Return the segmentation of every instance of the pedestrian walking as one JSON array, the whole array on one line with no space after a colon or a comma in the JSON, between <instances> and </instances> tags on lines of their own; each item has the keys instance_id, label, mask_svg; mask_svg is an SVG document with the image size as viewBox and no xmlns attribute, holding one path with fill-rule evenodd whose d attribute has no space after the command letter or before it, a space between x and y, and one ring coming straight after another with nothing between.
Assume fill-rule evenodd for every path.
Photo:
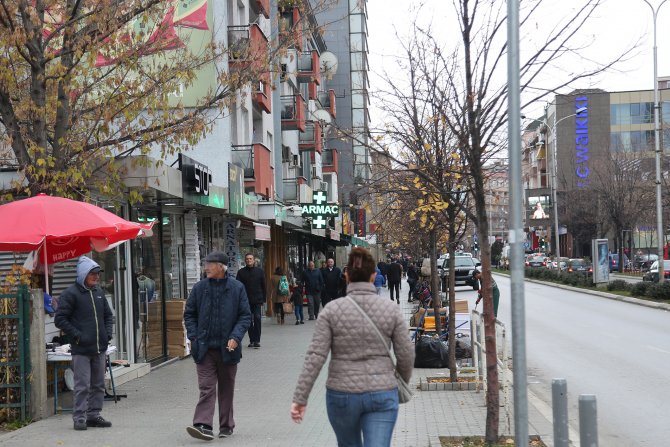
<instances>
[{"instance_id":1,"label":"pedestrian walking","mask_svg":"<svg viewBox=\"0 0 670 447\"><path fill-rule=\"evenodd\" d=\"M303 272L302 281L304 285L308 300L308 308L309 320L313 320L318 317L321 301L321 294L324 288L323 276L320 271L315 268L314 260L308 263L308 269Z\"/></svg>"},{"instance_id":2,"label":"pedestrian walking","mask_svg":"<svg viewBox=\"0 0 670 447\"><path fill-rule=\"evenodd\" d=\"M414 297L413 296L417 284L419 280L419 274L417 269L414 263L409 263L407 273L407 280L409 287L408 302L412 302Z\"/></svg>"},{"instance_id":3,"label":"pedestrian walking","mask_svg":"<svg viewBox=\"0 0 670 447\"><path fill-rule=\"evenodd\" d=\"M213 440L213 419L216 401L218 401L219 419L219 438L231 436L235 427L233 405L235 382L237 366L242 356L241 349L241 342L252 320L249 304L244 285L227 274L228 256L219 250L206 255L205 264L206 279L201 280L194 285L185 305L184 318L188 339L191 343L191 355L196 365L200 395L195 409L192 426L187 427L187 431L192 437L203 440Z\"/></svg>"},{"instance_id":4,"label":"pedestrian walking","mask_svg":"<svg viewBox=\"0 0 670 447\"><path fill-rule=\"evenodd\" d=\"M285 318L283 304L289 302L290 294L288 278L284 275L282 267L277 266L271 278L271 286L270 288L271 300L273 304L273 312L276 318L277 324L284 324Z\"/></svg>"},{"instance_id":5,"label":"pedestrian walking","mask_svg":"<svg viewBox=\"0 0 670 447\"><path fill-rule=\"evenodd\" d=\"M342 297L346 296L347 292L347 266L344 266L342 270L341 276L340 279L338 293L338 297Z\"/></svg>"},{"instance_id":6,"label":"pedestrian walking","mask_svg":"<svg viewBox=\"0 0 670 447\"><path fill-rule=\"evenodd\" d=\"M394 290L395 292L395 299L399 305L399 294L402 271L402 267L398 260L394 260L387 268L387 278L391 301L395 300L394 299Z\"/></svg>"},{"instance_id":7,"label":"pedestrian walking","mask_svg":"<svg viewBox=\"0 0 670 447\"><path fill-rule=\"evenodd\" d=\"M339 297L339 290L342 273L340 269L334 266L334 259L330 258L327 261L326 268L321 270L324 281L324 287L321 299L322 304L324 307L331 301Z\"/></svg>"},{"instance_id":8,"label":"pedestrian walking","mask_svg":"<svg viewBox=\"0 0 670 447\"><path fill-rule=\"evenodd\" d=\"M263 270L259 267L255 267L255 256L251 253L245 254L245 267L237 271L237 280L243 284L247 295L252 316L252 320L251 325L248 330L250 342L248 347L257 349L261 347L260 343L261 337L261 329L262 307L266 300L266 294L265 275Z\"/></svg>"},{"instance_id":9,"label":"pedestrian walking","mask_svg":"<svg viewBox=\"0 0 670 447\"><path fill-rule=\"evenodd\" d=\"M112 423L101 416L105 391L104 378L106 366L106 353L108 344L113 335L113 313L99 284L101 268L96 262L84 255L78 259L76 281L61 293L54 321L55 325L72 339L71 349L74 378L73 408L72 413L74 430L85 430L89 427L111 427Z\"/></svg>"},{"instance_id":10,"label":"pedestrian walking","mask_svg":"<svg viewBox=\"0 0 670 447\"><path fill-rule=\"evenodd\" d=\"M381 296L381 291L382 287L386 284L386 279L382 274L379 268L375 267L376 274L374 282L374 285L376 289L377 295Z\"/></svg>"},{"instance_id":11,"label":"pedestrian walking","mask_svg":"<svg viewBox=\"0 0 670 447\"><path fill-rule=\"evenodd\" d=\"M303 298L304 292L302 284L298 281L295 285L292 286L291 299L294 306L294 312L296 319L295 325L304 324L303 303Z\"/></svg>"},{"instance_id":12,"label":"pedestrian walking","mask_svg":"<svg viewBox=\"0 0 670 447\"><path fill-rule=\"evenodd\" d=\"M291 417L297 424L303 420L310 393L323 365L330 354L330 361L326 386L326 401L328 417L337 439L339 446L390 446L399 406L397 380L388 347L392 345L397 361L397 373L408 382L413 371L414 349L409 340L407 324L398 306L385 300L379 300L373 283L376 276L374 260L367 250L357 247L352 249L348 262L348 297L331 302L323 311L317 321L315 329L294 394L291 409ZM373 328L363 313L367 314L377 329Z\"/></svg>"}]
</instances>

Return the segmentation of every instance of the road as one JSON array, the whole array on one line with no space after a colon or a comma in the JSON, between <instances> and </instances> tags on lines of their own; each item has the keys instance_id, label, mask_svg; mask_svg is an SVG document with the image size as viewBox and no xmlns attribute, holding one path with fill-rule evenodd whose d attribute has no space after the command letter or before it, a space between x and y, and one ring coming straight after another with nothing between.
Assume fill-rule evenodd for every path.
<instances>
[{"instance_id":1,"label":"road","mask_svg":"<svg viewBox=\"0 0 670 447\"><path fill-rule=\"evenodd\" d=\"M578 427L578 395L583 394L595 394L597 398L600 445L610 447L662 446L670 444L667 416L670 411L670 384L668 378L670 367L670 312L648 308L548 286L527 282L525 289L526 325L529 391L551 406L551 379L566 378L568 386L570 422L576 432ZM495 276L501 292L499 319L511 329L510 310L510 279L505 276ZM468 298L474 307L474 292L460 287L457 298Z\"/></svg>"}]
</instances>

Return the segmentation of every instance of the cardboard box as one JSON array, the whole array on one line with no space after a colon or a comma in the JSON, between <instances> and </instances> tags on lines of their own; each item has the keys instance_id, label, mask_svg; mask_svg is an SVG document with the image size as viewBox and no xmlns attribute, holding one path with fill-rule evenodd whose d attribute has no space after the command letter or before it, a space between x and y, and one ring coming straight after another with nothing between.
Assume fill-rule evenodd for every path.
<instances>
[{"instance_id":1,"label":"cardboard box","mask_svg":"<svg viewBox=\"0 0 670 447\"><path fill-rule=\"evenodd\" d=\"M186 300L169 300L165 302L166 320L171 321L179 321L183 320L183 316Z\"/></svg>"},{"instance_id":2,"label":"cardboard box","mask_svg":"<svg viewBox=\"0 0 670 447\"><path fill-rule=\"evenodd\" d=\"M458 313L469 313L468 302L467 300L455 300L455 312Z\"/></svg>"},{"instance_id":3,"label":"cardboard box","mask_svg":"<svg viewBox=\"0 0 670 447\"><path fill-rule=\"evenodd\" d=\"M168 345L178 345L185 346L187 341L186 335L184 331L179 331L167 330L167 341Z\"/></svg>"}]
</instances>

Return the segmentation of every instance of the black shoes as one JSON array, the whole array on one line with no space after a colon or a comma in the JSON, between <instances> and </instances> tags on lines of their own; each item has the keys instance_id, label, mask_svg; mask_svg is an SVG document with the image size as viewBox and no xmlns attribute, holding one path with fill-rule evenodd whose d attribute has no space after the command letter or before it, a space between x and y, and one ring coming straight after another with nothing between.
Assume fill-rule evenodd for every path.
<instances>
[{"instance_id":1,"label":"black shoes","mask_svg":"<svg viewBox=\"0 0 670 447\"><path fill-rule=\"evenodd\" d=\"M250 342L248 346L248 348L252 348L254 347L254 343L252 342Z\"/></svg>"},{"instance_id":2,"label":"black shoes","mask_svg":"<svg viewBox=\"0 0 670 447\"><path fill-rule=\"evenodd\" d=\"M82 420L77 420L79 421L74 421L74 430L78 431L82 431L87 430L87 425L86 421Z\"/></svg>"},{"instance_id":3,"label":"black shoes","mask_svg":"<svg viewBox=\"0 0 670 447\"><path fill-rule=\"evenodd\" d=\"M299 325L300 323L301 322L296 320L295 325Z\"/></svg>"},{"instance_id":4,"label":"black shoes","mask_svg":"<svg viewBox=\"0 0 670 447\"><path fill-rule=\"evenodd\" d=\"M87 427L107 428L112 426L112 422L105 420L102 416L98 416L95 418L91 419L87 419L85 423Z\"/></svg>"},{"instance_id":5,"label":"black shoes","mask_svg":"<svg viewBox=\"0 0 670 447\"><path fill-rule=\"evenodd\" d=\"M308 318L308 320L312 320L316 319L312 316Z\"/></svg>"},{"instance_id":6,"label":"black shoes","mask_svg":"<svg viewBox=\"0 0 670 447\"><path fill-rule=\"evenodd\" d=\"M254 342L253 344L253 348L258 349L261 347L260 343L258 342Z\"/></svg>"},{"instance_id":7,"label":"black shoes","mask_svg":"<svg viewBox=\"0 0 670 447\"><path fill-rule=\"evenodd\" d=\"M221 438L225 438L233 435L233 429L231 428L224 428L220 430L218 437Z\"/></svg>"},{"instance_id":8,"label":"black shoes","mask_svg":"<svg viewBox=\"0 0 670 447\"><path fill-rule=\"evenodd\" d=\"M195 425L187 427L188 434L194 438L207 441L210 441L214 439L213 430L207 426L203 424L195 424Z\"/></svg>"},{"instance_id":9,"label":"black shoes","mask_svg":"<svg viewBox=\"0 0 670 447\"><path fill-rule=\"evenodd\" d=\"M304 324L304 321L302 320L301 319L300 324Z\"/></svg>"}]
</instances>

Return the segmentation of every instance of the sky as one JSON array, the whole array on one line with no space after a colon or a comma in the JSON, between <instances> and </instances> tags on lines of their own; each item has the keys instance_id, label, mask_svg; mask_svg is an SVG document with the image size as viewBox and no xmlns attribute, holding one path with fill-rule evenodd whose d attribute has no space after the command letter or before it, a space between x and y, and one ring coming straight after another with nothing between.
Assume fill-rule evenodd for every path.
<instances>
[{"instance_id":1,"label":"sky","mask_svg":"<svg viewBox=\"0 0 670 447\"><path fill-rule=\"evenodd\" d=\"M546 74L552 85L563 79L572 71L578 72L587 60L604 62L611 59L625 48L636 46L628 60L617 65L607 73L595 79L581 81L572 87L579 88L600 88L610 91L653 89L653 24L651 8L642 0L602 0L602 4L590 20L579 29L577 38L583 47L579 52L580 56L568 57L558 66L548 68ZM452 0L368 0L369 59L371 88L373 92L384 84L380 74L385 70L393 76L397 75L395 59L401 48L395 33L406 36L415 17L422 24L432 23L435 33L447 47L457 44L459 38ZM521 51L530 48L559 20L583 2L579 0L544 0L544 6L521 34ZM660 9L657 19L658 76L670 76L670 1ZM371 112L373 126L378 126L382 113L376 109L372 99ZM528 115L541 112L545 102L522 112ZM655 8L662 0L648 0ZM492 0L498 5L505 0ZM570 92L571 87L560 93ZM528 0L534 4L538 0ZM423 7L417 8L421 2Z\"/></svg>"}]
</instances>

